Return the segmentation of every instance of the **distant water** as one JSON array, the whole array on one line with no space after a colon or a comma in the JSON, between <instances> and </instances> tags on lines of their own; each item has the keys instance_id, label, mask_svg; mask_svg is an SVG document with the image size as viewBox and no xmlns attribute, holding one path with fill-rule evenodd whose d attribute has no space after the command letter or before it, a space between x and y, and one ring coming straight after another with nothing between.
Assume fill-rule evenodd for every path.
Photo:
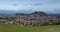
<instances>
[{"instance_id":1,"label":"distant water","mask_svg":"<svg viewBox=\"0 0 60 32\"><path fill-rule=\"evenodd\" d=\"M4 16L8 16L12 15L13 17L16 13L20 13L29 14L34 13L34 11L30 10L24 10L16 11L10 10L12 11L8 10L0 10L0 15Z\"/></svg>"}]
</instances>

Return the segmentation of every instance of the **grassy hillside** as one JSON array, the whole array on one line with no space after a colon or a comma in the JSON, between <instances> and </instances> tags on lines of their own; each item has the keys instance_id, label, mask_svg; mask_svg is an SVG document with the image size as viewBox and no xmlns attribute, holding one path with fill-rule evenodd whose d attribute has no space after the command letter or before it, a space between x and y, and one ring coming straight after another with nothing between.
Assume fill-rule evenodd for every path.
<instances>
[{"instance_id":1,"label":"grassy hillside","mask_svg":"<svg viewBox=\"0 0 60 32\"><path fill-rule=\"evenodd\" d=\"M53 25L47 26L43 26L35 27L37 26L33 27L29 27L19 26L11 24L0 24L0 32L60 32L60 25Z\"/></svg>"}]
</instances>

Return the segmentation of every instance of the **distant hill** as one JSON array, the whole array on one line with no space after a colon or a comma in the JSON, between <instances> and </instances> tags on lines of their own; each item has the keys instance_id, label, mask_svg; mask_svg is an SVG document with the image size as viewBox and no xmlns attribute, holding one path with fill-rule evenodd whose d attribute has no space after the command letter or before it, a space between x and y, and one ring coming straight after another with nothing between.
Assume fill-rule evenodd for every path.
<instances>
[{"instance_id":1,"label":"distant hill","mask_svg":"<svg viewBox=\"0 0 60 32\"><path fill-rule=\"evenodd\" d=\"M7 16L11 15L15 15L17 13L22 13L26 14L37 13L36 11L30 10L21 10L17 11L11 10L0 10L0 15L7 15ZM53 11L44 11L43 15L44 14L55 15L59 15L60 17L60 10L57 9ZM37 11L40 13L42 12Z\"/></svg>"}]
</instances>

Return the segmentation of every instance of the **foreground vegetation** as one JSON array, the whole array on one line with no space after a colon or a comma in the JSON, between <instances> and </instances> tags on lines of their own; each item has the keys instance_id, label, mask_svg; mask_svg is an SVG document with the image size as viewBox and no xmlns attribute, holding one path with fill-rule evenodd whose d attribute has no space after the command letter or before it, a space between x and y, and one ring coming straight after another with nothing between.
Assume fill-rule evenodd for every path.
<instances>
[{"instance_id":1,"label":"foreground vegetation","mask_svg":"<svg viewBox=\"0 0 60 32\"><path fill-rule=\"evenodd\" d=\"M30 27L21 26L10 24L0 24L0 32L60 32L60 25L54 25L44 26L40 26L36 27L38 26Z\"/></svg>"}]
</instances>

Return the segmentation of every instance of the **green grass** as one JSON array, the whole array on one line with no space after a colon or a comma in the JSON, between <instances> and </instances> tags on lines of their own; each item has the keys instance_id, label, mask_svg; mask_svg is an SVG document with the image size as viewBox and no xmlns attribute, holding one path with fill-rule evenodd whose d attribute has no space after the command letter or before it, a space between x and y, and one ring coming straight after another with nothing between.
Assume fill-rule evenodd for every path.
<instances>
[{"instance_id":1,"label":"green grass","mask_svg":"<svg viewBox=\"0 0 60 32\"><path fill-rule=\"evenodd\" d=\"M11 24L0 24L0 32L60 32L60 25L53 25L45 26L41 26L35 27L37 26L31 27L29 27L19 26Z\"/></svg>"}]
</instances>

